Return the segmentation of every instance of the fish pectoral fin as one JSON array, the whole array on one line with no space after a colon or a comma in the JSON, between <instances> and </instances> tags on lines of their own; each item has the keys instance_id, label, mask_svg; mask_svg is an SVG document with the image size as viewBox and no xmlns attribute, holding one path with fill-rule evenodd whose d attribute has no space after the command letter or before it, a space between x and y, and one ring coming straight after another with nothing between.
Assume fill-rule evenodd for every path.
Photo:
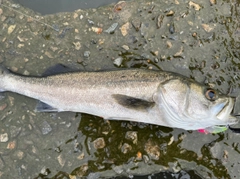
<instances>
[{"instance_id":1,"label":"fish pectoral fin","mask_svg":"<svg viewBox=\"0 0 240 179\"><path fill-rule=\"evenodd\" d=\"M116 101L116 102L124 107L131 109L138 110L147 110L147 109L152 107L156 104L153 102L142 99L129 96L120 94L113 94L112 96Z\"/></svg>"},{"instance_id":2,"label":"fish pectoral fin","mask_svg":"<svg viewBox=\"0 0 240 179\"><path fill-rule=\"evenodd\" d=\"M39 101L35 109L36 112L58 112L59 110L58 109L51 106L43 102Z\"/></svg>"},{"instance_id":3,"label":"fish pectoral fin","mask_svg":"<svg viewBox=\"0 0 240 179\"><path fill-rule=\"evenodd\" d=\"M117 117L111 116L113 117L105 117L104 120L113 120L126 121L130 121L128 120L132 121L132 119L130 118L121 117Z\"/></svg>"}]
</instances>

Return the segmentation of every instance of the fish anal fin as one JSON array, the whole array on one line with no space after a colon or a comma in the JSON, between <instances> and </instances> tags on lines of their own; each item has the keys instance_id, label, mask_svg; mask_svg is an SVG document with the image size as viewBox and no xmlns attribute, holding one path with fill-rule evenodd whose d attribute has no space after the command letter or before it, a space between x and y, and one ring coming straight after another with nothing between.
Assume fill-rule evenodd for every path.
<instances>
[{"instance_id":1,"label":"fish anal fin","mask_svg":"<svg viewBox=\"0 0 240 179\"><path fill-rule=\"evenodd\" d=\"M116 101L116 102L124 107L131 109L137 110L144 111L154 106L155 103L153 102L142 99L129 96L120 94L113 94L112 96Z\"/></svg>"},{"instance_id":2,"label":"fish anal fin","mask_svg":"<svg viewBox=\"0 0 240 179\"><path fill-rule=\"evenodd\" d=\"M59 110L58 109L51 106L43 102L39 101L35 109L36 112L58 112Z\"/></svg>"}]
</instances>

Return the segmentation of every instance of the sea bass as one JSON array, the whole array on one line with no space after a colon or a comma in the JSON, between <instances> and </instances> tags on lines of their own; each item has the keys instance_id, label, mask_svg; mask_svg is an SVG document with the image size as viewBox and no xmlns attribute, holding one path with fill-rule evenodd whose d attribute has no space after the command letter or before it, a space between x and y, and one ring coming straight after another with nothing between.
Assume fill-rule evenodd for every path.
<instances>
[{"instance_id":1,"label":"sea bass","mask_svg":"<svg viewBox=\"0 0 240 179\"><path fill-rule=\"evenodd\" d=\"M42 77L30 77L15 74L0 66L0 87L1 91L9 91L37 99L48 105L36 108L40 111L67 111L87 113L98 116L110 120L123 120L140 122L187 130L210 129L218 129L218 126L225 126L237 123L238 119L231 115L234 104L234 99L221 94L215 90L200 84L190 79L174 73L151 70L137 69L130 69L110 71L92 72L80 72L66 73Z\"/></svg>"}]
</instances>

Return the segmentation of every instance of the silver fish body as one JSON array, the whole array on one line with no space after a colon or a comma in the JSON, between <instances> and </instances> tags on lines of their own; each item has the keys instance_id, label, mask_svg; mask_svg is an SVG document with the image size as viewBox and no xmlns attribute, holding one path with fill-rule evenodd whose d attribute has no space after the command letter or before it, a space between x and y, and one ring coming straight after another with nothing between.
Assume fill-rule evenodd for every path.
<instances>
[{"instance_id":1,"label":"silver fish body","mask_svg":"<svg viewBox=\"0 0 240 179\"><path fill-rule=\"evenodd\" d=\"M112 71L94 72L78 72L62 74L44 77L27 77L14 74L1 67L0 72L0 89L3 91L9 91L21 94L33 98L37 99L49 105L53 111L63 111L82 112L102 117L106 119L126 120L140 122L190 130L196 130L218 125L228 125L236 123L237 119L230 114L234 105L234 100L233 98L218 94L215 90L209 89L187 78L173 73L139 69L132 69Z\"/></svg>"}]
</instances>

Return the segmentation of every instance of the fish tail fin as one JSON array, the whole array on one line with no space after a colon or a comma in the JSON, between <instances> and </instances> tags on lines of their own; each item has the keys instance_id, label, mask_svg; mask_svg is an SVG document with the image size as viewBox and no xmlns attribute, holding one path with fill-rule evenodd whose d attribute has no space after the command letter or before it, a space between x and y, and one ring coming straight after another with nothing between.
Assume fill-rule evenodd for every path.
<instances>
[{"instance_id":1,"label":"fish tail fin","mask_svg":"<svg viewBox=\"0 0 240 179\"><path fill-rule=\"evenodd\" d=\"M5 84L4 86L4 80L5 82L4 77L9 74L10 74L10 71L6 68L4 66L0 65L0 92L6 91L5 86L4 88Z\"/></svg>"}]
</instances>

